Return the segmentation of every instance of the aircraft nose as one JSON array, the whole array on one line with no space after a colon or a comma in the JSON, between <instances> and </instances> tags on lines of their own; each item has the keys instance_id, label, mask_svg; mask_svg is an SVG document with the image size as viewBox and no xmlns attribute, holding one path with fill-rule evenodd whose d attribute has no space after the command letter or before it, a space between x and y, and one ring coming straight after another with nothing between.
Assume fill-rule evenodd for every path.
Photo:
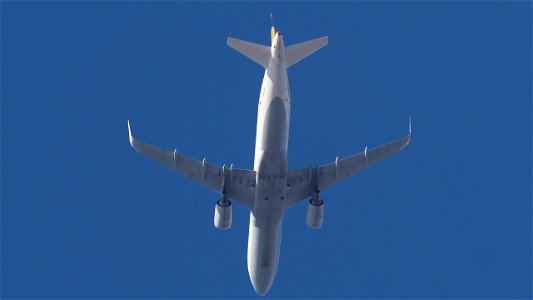
<instances>
[{"instance_id":1,"label":"aircraft nose","mask_svg":"<svg viewBox=\"0 0 533 300\"><path fill-rule=\"evenodd\" d=\"M262 296L266 295L270 288L272 284L274 278L273 273L271 268L267 265L268 266L264 266L257 268L253 268L252 272L250 272L250 278L252 285L254 289L258 295Z\"/></svg>"},{"instance_id":2,"label":"aircraft nose","mask_svg":"<svg viewBox=\"0 0 533 300\"><path fill-rule=\"evenodd\" d=\"M266 280L262 280L252 279L252 285L257 294L261 296L265 296L268 292L270 288L271 284L271 282L269 282Z\"/></svg>"}]
</instances>

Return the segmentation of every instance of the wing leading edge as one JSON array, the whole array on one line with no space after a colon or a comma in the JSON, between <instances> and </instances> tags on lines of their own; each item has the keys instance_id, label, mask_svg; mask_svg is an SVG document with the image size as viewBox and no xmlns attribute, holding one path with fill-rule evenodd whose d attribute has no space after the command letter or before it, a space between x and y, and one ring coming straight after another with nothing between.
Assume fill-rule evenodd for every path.
<instances>
[{"instance_id":1,"label":"wing leading edge","mask_svg":"<svg viewBox=\"0 0 533 300\"><path fill-rule=\"evenodd\" d=\"M401 150L409 144L411 136L411 121L409 121L409 134L399 139L372 149L365 148L363 152L354 155L343 159L337 158L334 162L321 166L292 170L288 171L287 182L289 188L287 194L287 207L299 201L312 196L314 191L321 191L344 180L349 177Z\"/></svg>"},{"instance_id":2,"label":"wing leading edge","mask_svg":"<svg viewBox=\"0 0 533 300\"><path fill-rule=\"evenodd\" d=\"M201 161L182 155L175 150L171 151L146 143L134 138L131 131L131 127L128 120L129 141L132 147L140 153L174 171L217 193L225 193L228 197L245 206L251 208L253 203L255 184L255 171L249 170L237 169L233 168L233 164L230 168L224 167L219 167L208 163L205 158Z\"/></svg>"}]
</instances>

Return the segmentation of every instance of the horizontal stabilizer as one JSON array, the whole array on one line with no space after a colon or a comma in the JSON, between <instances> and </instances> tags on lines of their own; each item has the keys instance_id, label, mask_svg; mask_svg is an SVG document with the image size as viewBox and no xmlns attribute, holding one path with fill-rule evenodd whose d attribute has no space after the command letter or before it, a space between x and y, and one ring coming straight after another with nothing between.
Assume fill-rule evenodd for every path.
<instances>
[{"instance_id":1,"label":"horizontal stabilizer","mask_svg":"<svg viewBox=\"0 0 533 300\"><path fill-rule=\"evenodd\" d=\"M292 45L286 48L285 53L286 51L286 67L288 68L323 47L328 44L328 37L324 36L319 38L300 43Z\"/></svg>"},{"instance_id":2,"label":"horizontal stabilizer","mask_svg":"<svg viewBox=\"0 0 533 300\"><path fill-rule=\"evenodd\" d=\"M228 46L234 49L257 63L265 68L267 68L269 64L271 56L271 52L270 47L250 42L237 39L228 36L227 42Z\"/></svg>"}]
</instances>

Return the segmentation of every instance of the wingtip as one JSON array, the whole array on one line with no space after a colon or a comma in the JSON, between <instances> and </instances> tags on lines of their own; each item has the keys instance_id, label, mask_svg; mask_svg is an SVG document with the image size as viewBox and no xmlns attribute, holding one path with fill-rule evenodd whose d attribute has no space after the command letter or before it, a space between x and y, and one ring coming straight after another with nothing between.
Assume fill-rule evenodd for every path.
<instances>
[{"instance_id":1,"label":"wingtip","mask_svg":"<svg viewBox=\"0 0 533 300\"><path fill-rule=\"evenodd\" d=\"M405 144L402 146L402 150L404 148L410 143L411 139L412 128L411 117L409 119L409 132L407 136L403 138L406 138Z\"/></svg>"},{"instance_id":2,"label":"wingtip","mask_svg":"<svg viewBox=\"0 0 533 300\"><path fill-rule=\"evenodd\" d=\"M226 42L228 47L233 48L233 43L235 42L236 38L229 36L228 35Z\"/></svg>"},{"instance_id":3,"label":"wingtip","mask_svg":"<svg viewBox=\"0 0 533 300\"><path fill-rule=\"evenodd\" d=\"M128 127L129 141L131 146L134 147L134 139L132 135L130 122L129 120L127 121Z\"/></svg>"}]
</instances>

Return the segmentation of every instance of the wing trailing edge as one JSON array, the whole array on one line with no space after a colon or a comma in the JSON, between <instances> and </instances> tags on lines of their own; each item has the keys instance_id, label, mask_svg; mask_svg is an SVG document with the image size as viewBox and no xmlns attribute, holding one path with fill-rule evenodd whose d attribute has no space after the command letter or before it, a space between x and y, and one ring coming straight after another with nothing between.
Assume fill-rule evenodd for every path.
<instances>
[{"instance_id":1,"label":"wing trailing edge","mask_svg":"<svg viewBox=\"0 0 533 300\"><path fill-rule=\"evenodd\" d=\"M255 191L255 171L251 170L246 170L233 168L232 164L230 168L216 166L208 163L206 159L198 160L181 154L176 150L170 151L139 140L133 137L130 122L128 121L129 140L132 147L138 152L166 167L217 193L224 193L238 203L249 208L252 208Z\"/></svg>"},{"instance_id":2,"label":"wing trailing edge","mask_svg":"<svg viewBox=\"0 0 533 300\"><path fill-rule=\"evenodd\" d=\"M289 170L287 177L287 183L289 187L287 194L287 206L289 206L311 196L314 191L321 191L344 180L353 175L400 151L410 143L411 137L411 118L409 124L409 134L401 138L380 146L370 149L367 147L361 152L352 156L341 159L337 158L334 162L325 165L293 170Z\"/></svg>"}]
</instances>

